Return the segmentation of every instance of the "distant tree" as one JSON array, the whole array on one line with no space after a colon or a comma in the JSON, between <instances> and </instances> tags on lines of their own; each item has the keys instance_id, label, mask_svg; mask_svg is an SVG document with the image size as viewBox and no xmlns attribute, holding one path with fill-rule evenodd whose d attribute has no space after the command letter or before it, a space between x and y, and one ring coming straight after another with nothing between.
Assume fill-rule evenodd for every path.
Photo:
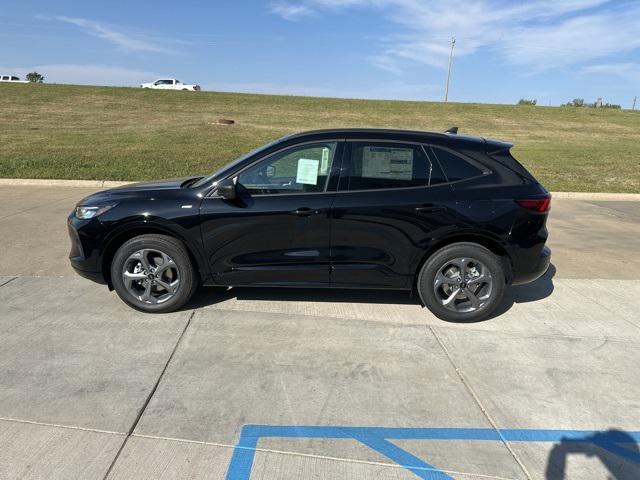
<instances>
[{"instance_id":1,"label":"distant tree","mask_svg":"<svg viewBox=\"0 0 640 480\"><path fill-rule=\"evenodd\" d=\"M615 104L605 103L601 103L596 107L594 108L613 109L620 109L622 108L621 105Z\"/></svg>"},{"instance_id":2,"label":"distant tree","mask_svg":"<svg viewBox=\"0 0 640 480\"><path fill-rule=\"evenodd\" d=\"M537 99L523 99L523 98L519 100L518 105L524 105L533 106L537 105Z\"/></svg>"},{"instance_id":3,"label":"distant tree","mask_svg":"<svg viewBox=\"0 0 640 480\"><path fill-rule=\"evenodd\" d=\"M577 107L584 107L585 105L584 99L582 98L574 98L572 101L565 104L562 106Z\"/></svg>"},{"instance_id":4,"label":"distant tree","mask_svg":"<svg viewBox=\"0 0 640 480\"><path fill-rule=\"evenodd\" d=\"M31 72L26 75L26 80L33 83L43 83L45 78L45 77L37 72Z\"/></svg>"}]
</instances>

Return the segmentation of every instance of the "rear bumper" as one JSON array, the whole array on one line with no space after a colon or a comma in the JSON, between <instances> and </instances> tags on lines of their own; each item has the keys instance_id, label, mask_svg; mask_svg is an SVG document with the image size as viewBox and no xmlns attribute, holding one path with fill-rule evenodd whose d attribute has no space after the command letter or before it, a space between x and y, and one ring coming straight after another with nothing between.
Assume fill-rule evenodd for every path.
<instances>
[{"instance_id":1,"label":"rear bumper","mask_svg":"<svg viewBox=\"0 0 640 480\"><path fill-rule=\"evenodd\" d=\"M535 281L546 273L549 268L551 260L551 250L545 246L540 253L539 257L533 262L526 266L526 268L521 268L513 272L512 285L520 285L529 283Z\"/></svg>"}]
</instances>

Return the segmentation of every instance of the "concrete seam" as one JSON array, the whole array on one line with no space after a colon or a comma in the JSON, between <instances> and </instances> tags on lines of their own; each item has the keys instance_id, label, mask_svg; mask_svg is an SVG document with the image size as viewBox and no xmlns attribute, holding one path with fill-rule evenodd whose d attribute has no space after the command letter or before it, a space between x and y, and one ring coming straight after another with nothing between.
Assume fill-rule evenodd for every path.
<instances>
[{"instance_id":1,"label":"concrete seam","mask_svg":"<svg viewBox=\"0 0 640 480\"><path fill-rule=\"evenodd\" d=\"M4 283L0 284L0 287L2 287L17 279L19 277L15 276L5 281ZM0 418L1 420L1 416Z\"/></svg>"},{"instance_id":2,"label":"concrete seam","mask_svg":"<svg viewBox=\"0 0 640 480\"><path fill-rule=\"evenodd\" d=\"M336 457L329 456L286 451L273 449L257 448L250 448L256 452L269 453L311 458L341 462L380 466L396 468L404 468L403 466L393 463L371 461ZM173 441L181 443L185 443L235 449L238 448L242 449L247 447L242 447L220 443L176 438L141 434L133 434L132 437L168 441ZM445 473L456 475L471 476L475 478L484 478L496 480L514 480L510 478L483 474L470 473L451 470L439 470Z\"/></svg>"},{"instance_id":3,"label":"concrete seam","mask_svg":"<svg viewBox=\"0 0 640 480\"><path fill-rule=\"evenodd\" d=\"M440 337L433 326L428 326L429 329L438 343L466 389L472 397L479 408L490 424L496 431L502 442L521 469L528 480L532 480L532 476L527 469L516 453L511 447L508 441L503 436L497 424L483 404L478 396L456 363Z\"/></svg>"},{"instance_id":4,"label":"concrete seam","mask_svg":"<svg viewBox=\"0 0 640 480\"><path fill-rule=\"evenodd\" d=\"M74 430L88 432L107 434L118 435L126 435L126 432L121 432L106 430L90 428L86 427L72 426L52 423L35 421L20 419L5 417L0 417L0 421L15 423L57 428Z\"/></svg>"},{"instance_id":5,"label":"concrete seam","mask_svg":"<svg viewBox=\"0 0 640 480\"><path fill-rule=\"evenodd\" d=\"M108 468L102 480L107 480L126 445L129 439L132 435L146 409L154 395L178 348L185 334L188 329L197 310L194 309L191 313L172 351L154 385L138 413L125 438Z\"/></svg>"}]
</instances>

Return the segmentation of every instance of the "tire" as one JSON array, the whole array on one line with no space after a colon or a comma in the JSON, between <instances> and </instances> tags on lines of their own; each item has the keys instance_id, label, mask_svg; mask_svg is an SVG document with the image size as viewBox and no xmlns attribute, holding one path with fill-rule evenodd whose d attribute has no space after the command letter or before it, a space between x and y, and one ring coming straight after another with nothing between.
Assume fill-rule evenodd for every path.
<instances>
[{"instance_id":1,"label":"tire","mask_svg":"<svg viewBox=\"0 0 640 480\"><path fill-rule=\"evenodd\" d=\"M179 309L191 299L199 284L198 277L186 248L182 242L170 236L155 234L146 234L130 239L118 249L111 263L111 280L117 294L124 302L135 309L149 313L167 313Z\"/></svg>"},{"instance_id":2,"label":"tire","mask_svg":"<svg viewBox=\"0 0 640 480\"><path fill-rule=\"evenodd\" d=\"M505 287L505 273L500 258L484 247L473 243L455 243L442 248L429 257L423 266L417 280L417 289L423 303L434 315L443 320L453 322L476 322L486 319L501 304ZM460 270L465 271L465 279L460 278Z\"/></svg>"}]
</instances>

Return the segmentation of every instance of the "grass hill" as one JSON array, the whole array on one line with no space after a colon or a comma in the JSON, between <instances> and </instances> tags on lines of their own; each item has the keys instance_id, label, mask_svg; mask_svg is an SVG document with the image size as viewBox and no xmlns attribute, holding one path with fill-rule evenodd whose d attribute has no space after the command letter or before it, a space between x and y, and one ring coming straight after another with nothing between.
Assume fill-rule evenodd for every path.
<instances>
[{"instance_id":1,"label":"grass hill","mask_svg":"<svg viewBox=\"0 0 640 480\"><path fill-rule=\"evenodd\" d=\"M574 191L640 192L640 112L597 109L421 102L353 100L206 92L176 92L125 88L30 84L26 85L0 85L0 177L120 180L134 180L208 173L247 151L285 134L311 129L335 127L384 127L442 131L455 125L464 133L500 138L515 143L514 155L524 164L552 191ZM232 126L215 125L215 121L221 117L234 119L237 123Z\"/></svg>"}]
</instances>

